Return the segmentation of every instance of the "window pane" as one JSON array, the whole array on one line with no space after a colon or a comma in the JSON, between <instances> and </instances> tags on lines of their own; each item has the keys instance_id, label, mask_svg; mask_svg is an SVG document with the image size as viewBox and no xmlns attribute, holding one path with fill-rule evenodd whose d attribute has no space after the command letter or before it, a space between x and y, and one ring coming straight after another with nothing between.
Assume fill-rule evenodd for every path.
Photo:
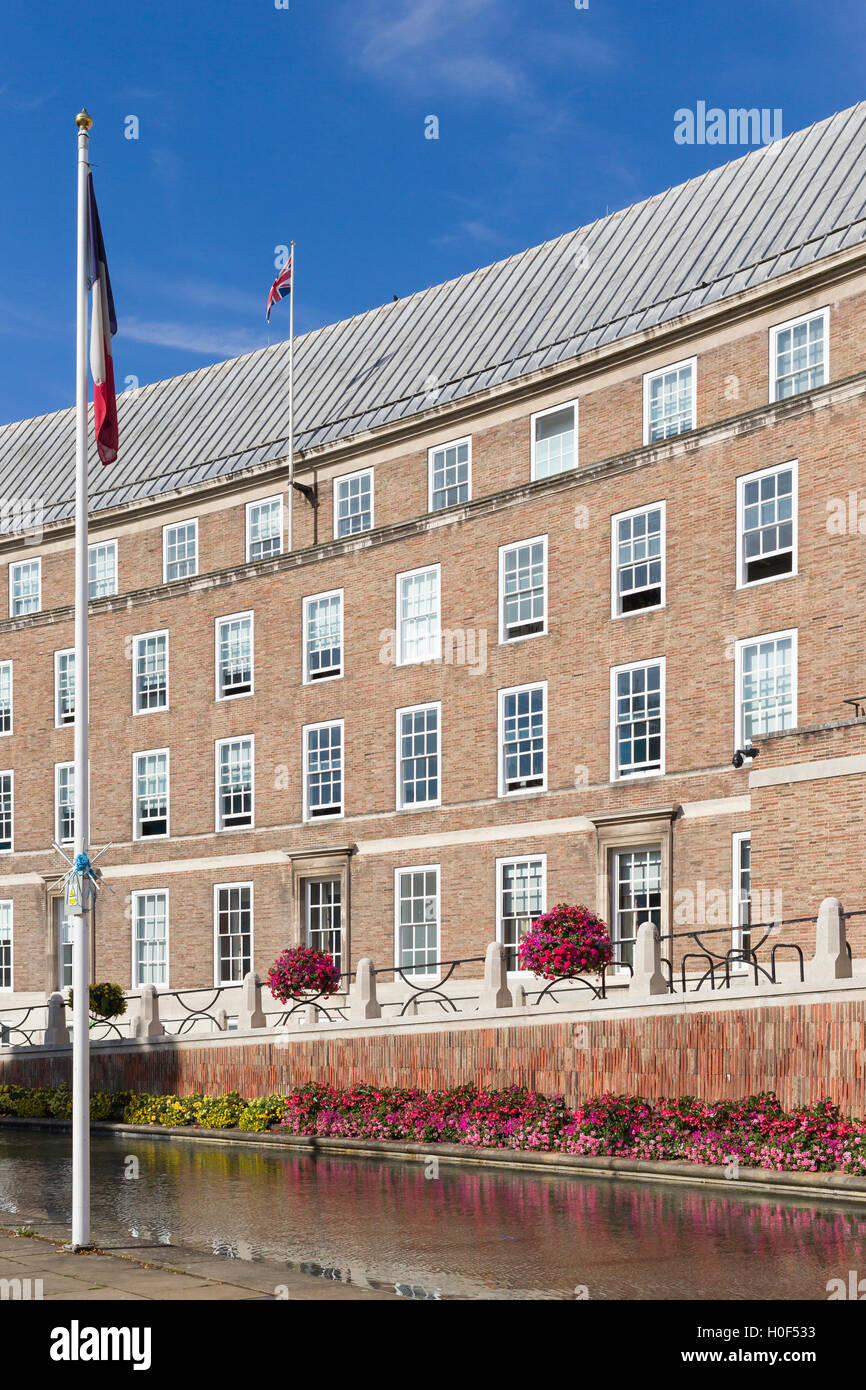
<instances>
[{"instance_id":1,"label":"window pane","mask_svg":"<svg viewBox=\"0 0 866 1390\"><path fill-rule=\"evenodd\" d=\"M503 863L500 867L500 920L501 940L507 951L507 969L514 970L518 969L517 947L520 940L528 931L533 921L544 912L544 861L540 859L523 859Z\"/></svg>"},{"instance_id":2,"label":"window pane","mask_svg":"<svg viewBox=\"0 0 866 1390\"><path fill-rule=\"evenodd\" d=\"M254 561L282 553L282 498L273 498L259 503L251 504L248 511L248 560Z\"/></svg>"},{"instance_id":3,"label":"window pane","mask_svg":"<svg viewBox=\"0 0 866 1390\"><path fill-rule=\"evenodd\" d=\"M197 574L197 522L193 521L165 528L165 582L168 582Z\"/></svg>"},{"instance_id":4,"label":"window pane","mask_svg":"<svg viewBox=\"0 0 866 1390\"><path fill-rule=\"evenodd\" d=\"M575 408L570 405L544 415L535 420L535 478L541 478L557 474L574 467L576 460L575 437Z\"/></svg>"},{"instance_id":5,"label":"window pane","mask_svg":"<svg viewBox=\"0 0 866 1390\"><path fill-rule=\"evenodd\" d=\"M10 733L12 729L12 662L2 662L0 666L0 734Z\"/></svg>"},{"instance_id":6,"label":"window pane","mask_svg":"<svg viewBox=\"0 0 866 1390\"><path fill-rule=\"evenodd\" d=\"M112 541L91 545L88 551L88 591L90 600L107 596L114 595L117 591L117 554L116 543Z\"/></svg>"},{"instance_id":7,"label":"window pane","mask_svg":"<svg viewBox=\"0 0 866 1390\"><path fill-rule=\"evenodd\" d=\"M2 901L0 905L0 990L11 990L13 981L13 924L12 913L13 905L11 901Z\"/></svg>"},{"instance_id":8,"label":"window pane","mask_svg":"<svg viewBox=\"0 0 866 1390\"><path fill-rule=\"evenodd\" d=\"M218 791L219 823L221 828L238 827L252 824L252 744L248 738L224 743L219 746L219 784Z\"/></svg>"},{"instance_id":9,"label":"window pane","mask_svg":"<svg viewBox=\"0 0 866 1390\"><path fill-rule=\"evenodd\" d=\"M616 852L614 856L614 906L613 921L614 963L634 965L634 947L638 926L649 920L660 932L661 926L661 850L656 848Z\"/></svg>"},{"instance_id":10,"label":"window pane","mask_svg":"<svg viewBox=\"0 0 866 1390\"><path fill-rule=\"evenodd\" d=\"M147 984L166 986L168 980L167 967L167 898L163 892L137 894L135 898L134 948L135 962L135 987Z\"/></svg>"},{"instance_id":11,"label":"window pane","mask_svg":"<svg viewBox=\"0 0 866 1390\"><path fill-rule=\"evenodd\" d=\"M338 594L305 600L305 642L307 679L311 681L341 674L342 666L342 596Z\"/></svg>"},{"instance_id":12,"label":"window pane","mask_svg":"<svg viewBox=\"0 0 866 1390\"><path fill-rule=\"evenodd\" d=\"M221 698L250 693L252 689L252 618L248 616L220 620L217 629L218 651L218 690Z\"/></svg>"},{"instance_id":13,"label":"window pane","mask_svg":"<svg viewBox=\"0 0 866 1390\"><path fill-rule=\"evenodd\" d=\"M794 693L793 640L790 636L751 643L742 648L741 701L742 736L746 744L759 735L793 727Z\"/></svg>"},{"instance_id":14,"label":"window pane","mask_svg":"<svg viewBox=\"0 0 866 1390\"><path fill-rule=\"evenodd\" d=\"M825 315L821 313L804 322L785 329L775 330L775 359L776 381L775 398L781 400L825 383L826 343Z\"/></svg>"},{"instance_id":15,"label":"window pane","mask_svg":"<svg viewBox=\"0 0 866 1390\"><path fill-rule=\"evenodd\" d=\"M12 850L13 823L13 779L11 771L0 774L0 850Z\"/></svg>"},{"instance_id":16,"label":"window pane","mask_svg":"<svg viewBox=\"0 0 866 1390\"><path fill-rule=\"evenodd\" d=\"M342 810L342 728L339 723L315 727L306 730L307 807L309 816L316 818L323 816L340 814Z\"/></svg>"},{"instance_id":17,"label":"window pane","mask_svg":"<svg viewBox=\"0 0 866 1390\"><path fill-rule=\"evenodd\" d=\"M661 667L658 663L617 672L615 678L615 714L616 770L619 777L661 769L662 730Z\"/></svg>"},{"instance_id":18,"label":"window pane","mask_svg":"<svg viewBox=\"0 0 866 1390\"><path fill-rule=\"evenodd\" d=\"M439 800L439 712L437 708L402 710L400 717L400 771L401 805L406 806L435 802Z\"/></svg>"},{"instance_id":19,"label":"window pane","mask_svg":"<svg viewBox=\"0 0 866 1390\"><path fill-rule=\"evenodd\" d=\"M543 785L545 770L544 690L541 685L524 690L506 692L503 697L502 739L503 778L505 791L520 790Z\"/></svg>"},{"instance_id":20,"label":"window pane","mask_svg":"<svg viewBox=\"0 0 866 1390\"><path fill-rule=\"evenodd\" d=\"M335 480L336 534L338 538L365 531L372 527L372 472L368 471L354 476Z\"/></svg>"},{"instance_id":21,"label":"window pane","mask_svg":"<svg viewBox=\"0 0 866 1390\"><path fill-rule=\"evenodd\" d=\"M15 617L40 611L41 601L41 561L37 560L20 562L10 566L10 616Z\"/></svg>"},{"instance_id":22,"label":"window pane","mask_svg":"<svg viewBox=\"0 0 866 1390\"><path fill-rule=\"evenodd\" d=\"M648 429L648 442L655 442L669 438L694 428L695 422L694 399L694 378L693 365L689 363L654 375L649 379L647 391Z\"/></svg>"},{"instance_id":23,"label":"window pane","mask_svg":"<svg viewBox=\"0 0 866 1390\"><path fill-rule=\"evenodd\" d=\"M252 906L250 885L233 885L217 888L217 977L219 984L240 983L251 969Z\"/></svg>"},{"instance_id":24,"label":"window pane","mask_svg":"<svg viewBox=\"0 0 866 1390\"><path fill-rule=\"evenodd\" d=\"M137 711L166 708L168 676L167 665L167 634L154 634L136 638L135 673L135 707Z\"/></svg>"},{"instance_id":25,"label":"window pane","mask_svg":"<svg viewBox=\"0 0 866 1390\"><path fill-rule=\"evenodd\" d=\"M408 974L419 976L435 973L439 955L438 874L437 870L410 870L401 872L398 877L398 963Z\"/></svg>"},{"instance_id":26,"label":"window pane","mask_svg":"<svg viewBox=\"0 0 866 1390\"><path fill-rule=\"evenodd\" d=\"M307 943L311 948L331 955L338 970L342 970L342 924L341 883L338 878L318 881L307 881L306 886L306 909Z\"/></svg>"},{"instance_id":27,"label":"window pane","mask_svg":"<svg viewBox=\"0 0 866 1390\"><path fill-rule=\"evenodd\" d=\"M406 664L434 660L440 655L440 629L439 572L435 568L402 576L400 580L399 619L399 640L400 664Z\"/></svg>"},{"instance_id":28,"label":"window pane","mask_svg":"<svg viewBox=\"0 0 866 1390\"><path fill-rule=\"evenodd\" d=\"M142 837L165 835L168 831L168 758L165 752L140 754L136 760L136 811L137 833Z\"/></svg>"},{"instance_id":29,"label":"window pane","mask_svg":"<svg viewBox=\"0 0 866 1390\"><path fill-rule=\"evenodd\" d=\"M544 630L546 610L545 559L545 548L543 540L512 547L503 553L503 624L505 637L527 636Z\"/></svg>"},{"instance_id":30,"label":"window pane","mask_svg":"<svg viewBox=\"0 0 866 1390\"><path fill-rule=\"evenodd\" d=\"M466 502L469 498L469 461L470 447L468 439L430 451L431 487L431 510L436 510Z\"/></svg>"}]
</instances>

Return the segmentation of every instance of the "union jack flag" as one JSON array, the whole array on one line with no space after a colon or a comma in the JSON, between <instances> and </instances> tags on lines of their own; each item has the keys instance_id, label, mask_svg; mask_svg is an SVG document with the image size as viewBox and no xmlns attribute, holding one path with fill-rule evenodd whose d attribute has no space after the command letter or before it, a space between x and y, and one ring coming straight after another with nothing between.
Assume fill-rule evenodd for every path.
<instances>
[{"instance_id":1,"label":"union jack flag","mask_svg":"<svg viewBox=\"0 0 866 1390\"><path fill-rule=\"evenodd\" d=\"M290 254L287 264L274 281L268 297L266 317L269 324L272 306L288 296L292 288L293 253Z\"/></svg>"}]
</instances>

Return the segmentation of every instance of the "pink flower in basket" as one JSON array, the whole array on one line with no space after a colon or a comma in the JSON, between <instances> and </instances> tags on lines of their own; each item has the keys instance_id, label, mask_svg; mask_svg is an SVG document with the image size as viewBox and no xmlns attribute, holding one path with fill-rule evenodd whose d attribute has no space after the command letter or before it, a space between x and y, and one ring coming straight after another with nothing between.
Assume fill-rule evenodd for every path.
<instances>
[{"instance_id":1,"label":"pink flower in basket","mask_svg":"<svg viewBox=\"0 0 866 1390\"><path fill-rule=\"evenodd\" d=\"M329 996L335 993L340 983L340 974L331 955L305 946L298 946L284 950L268 971L267 984L273 996L284 1003L300 1000L307 993Z\"/></svg>"},{"instance_id":2,"label":"pink flower in basket","mask_svg":"<svg viewBox=\"0 0 866 1390\"><path fill-rule=\"evenodd\" d=\"M545 979L571 978L586 974L597 974L612 960L612 943L606 923L585 907L560 904L535 919L528 933L520 942L518 948L519 967Z\"/></svg>"}]
</instances>

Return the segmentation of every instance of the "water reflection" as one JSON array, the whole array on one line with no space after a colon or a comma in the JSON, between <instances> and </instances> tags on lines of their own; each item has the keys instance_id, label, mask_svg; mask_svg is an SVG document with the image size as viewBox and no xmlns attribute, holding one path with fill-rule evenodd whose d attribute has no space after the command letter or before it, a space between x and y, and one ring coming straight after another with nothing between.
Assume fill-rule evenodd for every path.
<instances>
[{"instance_id":1,"label":"water reflection","mask_svg":"<svg viewBox=\"0 0 866 1390\"><path fill-rule=\"evenodd\" d=\"M192 1246L230 1259L275 1261L316 1277L364 1287L391 1288L405 1298L571 1299L585 1285L591 1298L744 1299L825 1299L827 1280L865 1266L866 1209L767 1199L731 1187L731 1192L439 1165L439 1179L425 1179L424 1165L254 1149L233 1149L166 1139L93 1136L93 1227L128 1244ZM72 1180L66 1136L0 1134L0 1209L66 1224ZM137 1156L139 1178L125 1180L125 1158Z\"/></svg>"}]
</instances>

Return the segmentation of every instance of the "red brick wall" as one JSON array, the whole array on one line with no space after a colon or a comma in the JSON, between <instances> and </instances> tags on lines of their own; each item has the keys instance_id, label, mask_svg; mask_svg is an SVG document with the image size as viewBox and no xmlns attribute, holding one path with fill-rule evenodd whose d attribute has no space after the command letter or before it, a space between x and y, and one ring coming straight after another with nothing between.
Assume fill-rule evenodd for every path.
<instances>
[{"instance_id":1,"label":"red brick wall","mask_svg":"<svg viewBox=\"0 0 866 1390\"><path fill-rule=\"evenodd\" d=\"M248 1097L283 1091L312 1080L346 1087L358 1083L437 1089L470 1082L492 1089L521 1084L546 1094L563 1094L570 1103L609 1091L658 1098L692 1095L711 1100L775 1090L786 1106L832 1097L847 1113L866 1115L866 1001L858 1001L665 1014L646 1018L604 1018L576 1025L567 1022L410 1032L397 1035L376 1030L365 1036L308 1037L277 1047L271 1042L162 1045L126 1050L93 1047L91 1072L93 1089L216 1094L235 1088ZM0 1081L29 1085L58 1084L71 1077L69 1057L37 1058L5 1054L0 1057Z\"/></svg>"}]
</instances>

